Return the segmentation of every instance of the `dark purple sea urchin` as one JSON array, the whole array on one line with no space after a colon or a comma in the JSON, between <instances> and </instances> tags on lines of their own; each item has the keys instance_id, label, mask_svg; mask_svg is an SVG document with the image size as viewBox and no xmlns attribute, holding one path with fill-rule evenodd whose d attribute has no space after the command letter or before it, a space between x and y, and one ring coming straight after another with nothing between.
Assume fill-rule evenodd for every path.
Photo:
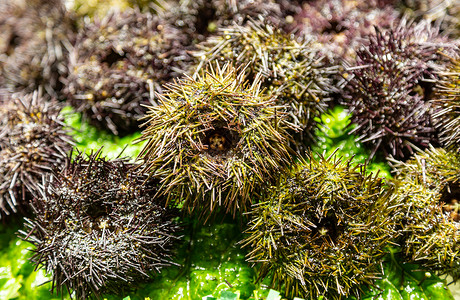
<instances>
[{"instance_id":1,"label":"dark purple sea urchin","mask_svg":"<svg viewBox=\"0 0 460 300\"><path fill-rule=\"evenodd\" d=\"M369 37L369 45L361 48L357 53L356 62L346 70L347 85L344 94L344 104L349 108L353 115L351 121L357 125L350 133L358 134L358 140L370 145L374 154L378 149L382 149L385 155L391 155L397 158L407 158L412 154L414 149L427 147L431 143L437 144L437 136L430 117L432 109L429 102L433 94L433 80L436 68L444 63L442 56L438 54L438 50L446 46L445 40L438 35L436 30L427 23L408 24L404 21L394 30L379 32Z\"/></svg>"},{"instance_id":2,"label":"dark purple sea urchin","mask_svg":"<svg viewBox=\"0 0 460 300\"><path fill-rule=\"evenodd\" d=\"M27 222L28 232L21 232L23 237L35 245L33 261L52 275L53 287L59 293L66 287L70 293L75 292L76 299L87 299L94 296L98 297L103 293L123 294L130 290L134 285L147 280L152 272L158 272L164 266L173 264L169 261L172 243L178 238L172 235L179 229L172 219L176 216L173 209L165 208L165 199L157 197L157 183L134 171L134 166L121 159L108 161L101 157L99 151L87 156L79 153L74 158L68 157L63 167L46 180L42 194L34 200L32 206L36 216Z\"/></svg>"},{"instance_id":3,"label":"dark purple sea urchin","mask_svg":"<svg viewBox=\"0 0 460 300\"><path fill-rule=\"evenodd\" d=\"M37 93L29 94L12 94L1 94L0 105L0 203L1 213L8 214L26 208L33 195L37 193L43 174L50 173L52 168L62 163L72 147L72 142L63 123L63 117L59 115L61 109L58 103L45 101Z\"/></svg>"}]
</instances>

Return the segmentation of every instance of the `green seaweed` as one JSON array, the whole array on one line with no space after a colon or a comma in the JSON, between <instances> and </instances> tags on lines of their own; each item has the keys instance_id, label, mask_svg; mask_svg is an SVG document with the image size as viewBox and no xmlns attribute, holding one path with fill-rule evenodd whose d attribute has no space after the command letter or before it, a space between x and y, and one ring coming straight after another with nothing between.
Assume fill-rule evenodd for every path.
<instances>
[{"instance_id":1,"label":"green seaweed","mask_svg":"<svg viewBox=\"0 0 460 300\"><path fill-rule=\"evenodd\" d=\"M86 122L82 121L82 117L80 113L76 113L71 107L65 107L61 112L65 117L65 122L72 130L71 134L74 138L76 142L76 148L81 152L89 154L92 151L100 149L102 146L102 155L110 159L117 158L120 154L124 157L136 158L140 152L145 142L141 142L137 141L141 134L140 132L129 135L121 138L103 131L100 131Z\"/></svg>"},{"instance_id":2,"label":"green seaweed","mask_svg":"<svg viewBox=\"0 0 460 300\"><path fill-rule=\"evenodd\" d=\"M349 112L341 106L336 106L320 116L320 124L314 133L317 140L316 144L312 148L316 160L319 155L314 153L321 153L325 152L325 157L330 156L338 147L339 149L336 154L338 156L342 156L346 159L353 158L352 161L357 164L359 163L363 164L368 163L367 171L374 173L379 172L379 176L387 178L391 178L390 169L389 165L383 160L383 158L377 155L370 162L368 159L371 152L370 150L365 148L362 143L356 141L356 136L348 134L356 125L350 125L350 120L351 116Z\"/></svg>"}]
</instances>

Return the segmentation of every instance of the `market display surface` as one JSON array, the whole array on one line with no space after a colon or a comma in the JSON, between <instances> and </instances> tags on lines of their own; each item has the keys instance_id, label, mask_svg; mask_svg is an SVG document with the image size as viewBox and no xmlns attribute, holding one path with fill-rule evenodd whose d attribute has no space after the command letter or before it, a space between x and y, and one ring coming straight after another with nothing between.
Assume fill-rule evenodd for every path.
<instances>
[{"instance_id":1,"label":"market display surface","mask_svg":"<svg viewBox=\"0 0 460 300\"><path fill-rule=\"evenodd\" d=\"M0 1L0 299L267 299L456 299L455 284L460 277L460 203L460 4L449 0L387 1L316 0L306 1L159 0L31 1Z\"/></svg>"}]
</instances>

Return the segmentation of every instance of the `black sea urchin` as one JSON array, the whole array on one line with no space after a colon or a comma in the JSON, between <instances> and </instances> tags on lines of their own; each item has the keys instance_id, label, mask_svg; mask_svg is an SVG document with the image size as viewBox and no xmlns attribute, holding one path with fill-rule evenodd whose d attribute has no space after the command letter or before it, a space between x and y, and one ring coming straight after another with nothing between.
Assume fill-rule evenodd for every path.
<instances>
[{"instance_id":1,"label":"black sea urchin","mask_svg":"<svg viewBox=\"0 0 460 300\"><path fill-rule=\"evenodd\" d=\"M60 77L65 77L68 72L69 49L74 38L75 25L74 21L60 0L45 1L41 0L31 1L1 1L0 6L0 73L5 86L12 91L19 91L31 93L40 87L49 95L53 97L62 98L61 91L63 87Z\"/></svg>"},{"instance_id":2,"label":"black sea urchin","mask_svg":"<svg viewBox=\"0 0 460 300\"><path fill-rule=\"evenodd\" d=\"M397 189L393 197L400 213L395 215L399 222L403 237L402 244L404 253L409 261L414 261L442 274L451 274L455 280L460 279L460 259L459 255L460 229L460 153L441 149L430 148L423 152L416 154L406 163L396 162L396 170L398 174L396 182Z\"/></svg>"},{"instance_id":3,"label":"black sea urchin","mask_svg":"<svg viewBox=\"0 0 460 300\"><path fill-rule=\"evenodd\" d=\"M389 198L392 190L384 190L382 179L369 175L365 175L365 166L351 167L351 160L345 161L332 155L326 158L320 155L318 160L308 156L308 162L302 160L292 167L291 172L281 178L279 184L265 194L265 201L254 206L243 244L249 248L248 260L259 265L258 272L259 278L270 277L274 286L280 288L285 287L287 295L305 297L313 300L323 295L328 299L338 299L350 295L360 296L360 284L371 284L380 274L380 264L385 253L384 247L394 236L391 220L391 212Z\"/></svg>"},{"instance_id":4,"label":"black sea urchin","mask_svg":"<svg viewBox=\"0 0 460 300\"><path fill-rule=\"evenodd\" d=\"M434 71L441 63L442 58L437 51L444 46L443 39L438 36L436 30L432 28L426 22L413 25L402 22L398 27L391 31L379 32L369 37L369 45L359 50L355 64L347 70L348 84L345 91L344 104L350 109L353 114L351 121L358 125L349 133L355 133L359 135L359 141L370 144L374 154L378 149L382 149L385 155L392 155L398 158L408 158L414 149L427 147L431 143L437 143L437 136L430 117L431 109L429 101L433 94L433 83Z\"/></svg>"},{"instance_id":5,"label":"black sea urchin","mask_svg":"<svg viewBox=\"0 0 460 300\"><path fill-rule=\"evenodd\" d=\"M17 208L22 209L26 206L36 192L44 174L49 173L53 167L62 163L66 155L72 149L72 141L68 135L63 121L63 117L59 115L60 107L56 102L46 102L37 93L27 94L2 95L0 102L0 206L2 213L9 214L10 211L16 212Z\"/></svg>"},{"instance_id":6,"label":"black sea urchin","mask_svg":"<svg viewBox=\"0 0 460 300\"><path fill-rule=\"evenodd\" d=\"M99 151L89 155L77 154L74 158L68 157L64 167L54 172L51 178L46 181L42 195L35 200L32 205L36 216L31 220L26 220L29 231L20 233L36 247L32 260L53 275L53 287L60 293L64 286L79 299L85 299L105 293L123 294L137 283L147 280L151 272L159 272L162 267L171 265L169 259L172 244L177 238L172 235L179 229L172 219L176 216L173 209L165 208L165 199L156 197L158 191L156 183L134 172L134 166L121 159L108 161L101 157Z\"/></svg>"},{"instance_id":7,"label":"black sea urchin","mask_svg":"<svg viewBox=\"0 0 460 300\"><path fill-rule=\"evenodd\" d=\"M159 91L162 84L175 77L182 75L188 60L181 38L183 34L176 29L166 24L157 16L147 13L143 14L136 10L129 10L122 12L113 12L102 19L89 23L82 29L77 41L75 50L72 54L72 64L67 86L67 93L71 104L87 118L90 123L101 129L109 130L116 135L125 135L138 130L138 120L145 112L145 108L141 105L152 104L154 91Z\"/></svg>"},{"instance_id":8,"label":"black sea urchin","mask_svg":"<svg viewBox=\"0 0 460 300\"><path fill-rule=\"evenodd\" d=\"M148 140L140 155L145 171L162 177L164 192L171 196L176 195L185 201L184 209L208 215L220 206L235 215L237 211L245 212L251 203L251 198L257 189L275 177L278 170L289 162L288 136L285 129L290 125L286 120L285 107L275 105L275 99L261 95L258 81L248 87L243 81L243 75L228 65L222 67L218 66L194 79L187 77L174 84L168 85L166 93L158 95L161 105L151 107L145 119L147 128L143 132L142 140Z\"/></svg>"},{"instance_id":9,"label":"black sea urchin","mask_svg":"<svg viewBox=\"0 0 460 300\"><path fill-rule=\"evenodd\" d=\"M290 34L286 34L274 26L263 21L251 21L245 26L236 26L220 29L220 35L211 37L200 45L201 51L195 54L200 60L198 69L210 61L215 60L232 62L236 66L248 66L245 69L246 77L250 82L255 80L259 75L262 79L262 85L266 94L275 96L278 104L287 106L289 121L301 128L303 134L299 137L299 141L305 135L310 136L315 123L315 118L319 118L327 106L328 95L333 90L330 76L337 72L337 68L328 67L319 52L320 45L313 39L299 39Z\"/></svg>"}]
</instances>

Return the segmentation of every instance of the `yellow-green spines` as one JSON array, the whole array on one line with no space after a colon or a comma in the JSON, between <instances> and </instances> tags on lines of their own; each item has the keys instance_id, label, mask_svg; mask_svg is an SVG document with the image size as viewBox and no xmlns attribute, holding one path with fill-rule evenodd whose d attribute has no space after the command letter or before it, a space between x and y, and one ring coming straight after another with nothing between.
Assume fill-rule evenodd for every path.
<instances>
[{"instance_id":1,"label":"yellow-green spines","mask_svg":"<svg viewBox=\"0 0 460 300\"><path fill-rule=\"evenodd\" d=\"M310 39L298 40L292 35L283 32L271 24L258 21L251 21L245 27L237 26L221 29L218 36L209 38L206 42L201 45L202 51L195 53L201 60L198 65L198 69L211 60L229 61L238 66L248 66L245 73L249 81L253 80L258 76L262 76L262 86L266 89L266 93L276 95L278 103L288 107L288 115L291 122L300 126L307 134L311 130L315 123L314 119L322 113L327 105L325 101L329 91L333 88L329 77L335 72L334 68L328 67L319 52L319 44Z\"/></svg>"},{"instance_id":2,"label":"yellow-green spines","mask_svg":"<svg viewBox=\"0 0 460 300\"><path fill-rule=\"evenodd\" d=\"M373 279L379 276L379 268L385 246L396 232L392 229L391 212L389 198L392 190L385 190L382 180L376 177L365 175L365 166L352 167L349 162L333 156L327 157L320 156L318 160L308 156L308 161L302 160L293 167L290 173L281 178L278 185L265 194L266 201L256 205L250 214L251 218L243 244L249 248L248 261L258 264L260 279L270 275L276 287L286 287L286 294L314 299L324 295L327 299L338 299L350 295L360 296L360 284L372 284Z\"/></svg>"},{"instance_id":3,"label":"yellow-green spines","mask_svg":"<svg viewBox=\"0 0 460 300\"><path fill-rule=\"evenodd\" d=\"M406 15L412 18L422 19L422 18L436 24L439 24L444 33L447 34L453 38L458 38L460 31L460 5L458 5L458 1L452 0L406 0L402 1L396 1L398 8Z\"/></svg>"},{"instance_id":4,"label":"yellow-green spines","mask_svg":"<svg viewBox=\"0 0 460 300\"><path fill-rule=\"evenodd\" d=\"M149 107L142 139L148 141L140 155L145 170L153 176L161 176L165 193L172 197L177 194L184 203L184 209L208 215L222 205L225 211L235 214L246 211L251 203L251 198L255 191L274 177L279 169L287 164L289 160L288 136L285 132L289 125L285 119L284 107L276 105L274 99L261 95L258 81L248 87L243 81L243 76L229 65L221 67L217 65L208 72L202 74L195 79L187 77L167 86L167 92L158 96L160 105Z\"/></svg>"},{"instance_id":5,"label":"yellow-green spines","mask_svg":"<svg viewBox=\"0 0 460 300\"><path fill-rule=\"evenodd\" d=\"M411 157L411 159L405 163L392 160L395 165L395 169L399 178L411 180L425 185L430 188L440 188L446 184L460 181L460 154L457 154L453 151L440 148L435 148L431 147L426 150L418 153Z\"/></svg>"},{"instance_id":6,"label":"yellow-green spines","mask_svg":"<svg viewBox=\"0 0 460 300\"><path fill-rule=\"evenodd\" d=\"M403 238L402 242L403 250L408 260L417 262L428 268L435 270L442 274L451 274L455 280L460 279L460 262L458 242L460 242L460 153L441 149L430 148L413 156L408 162L396 164L398 175L396 182L397 189L393 197L399 213L395 215L401 229Z\"/></svg>"},{"instance_id":7,"label":"yellow-green spines","mask_svg":"<svg viewBox=\"0 0 460 300\"><path fill-rule=\"evenodd\" d=\"M433 103L436 111L433 115L434 122L437 129L440 133L440 140L445 146L453 148L460 152L460 52L458 52L459 57L456 59L452 58L451 63L446 70L440 72L440 79L436 83L437 88Z\"/></svg>"}]
</instances>

